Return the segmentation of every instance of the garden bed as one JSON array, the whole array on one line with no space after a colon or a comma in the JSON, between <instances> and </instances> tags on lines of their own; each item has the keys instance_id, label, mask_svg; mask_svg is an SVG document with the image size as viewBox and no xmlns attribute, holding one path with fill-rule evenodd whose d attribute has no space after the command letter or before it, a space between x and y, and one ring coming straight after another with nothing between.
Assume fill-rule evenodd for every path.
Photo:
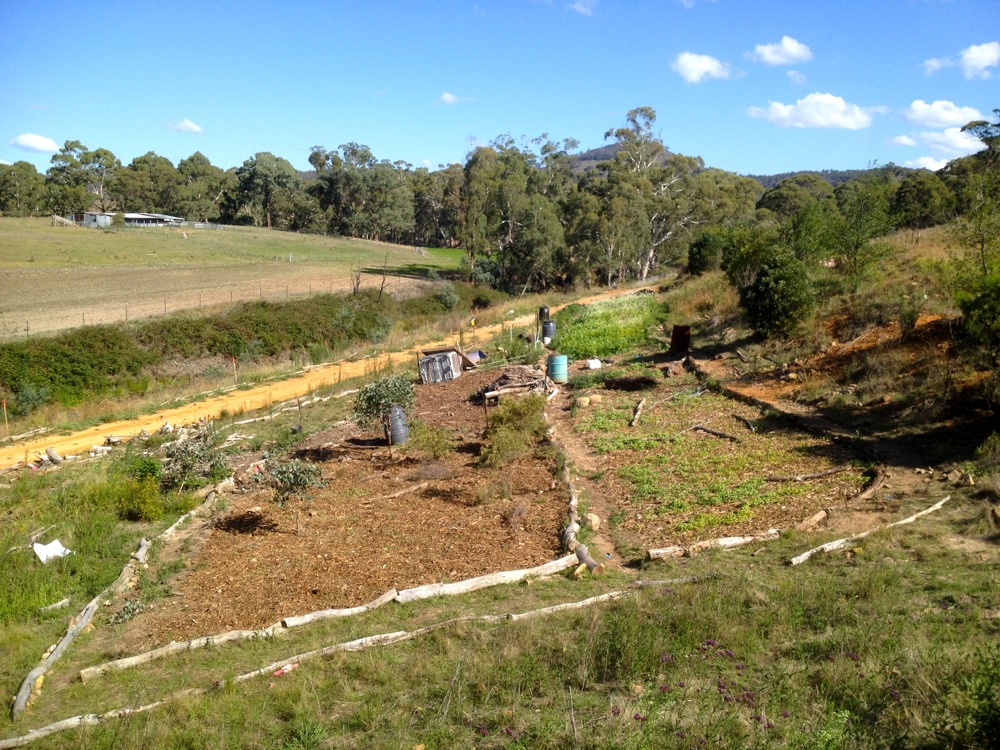
<instances>
[{"instance_id":1,"label":"garden bed","mask_svg":"<svg viewBox=\"0 0 1000 750\"><path fill-rule=\"evenodd\" d=\"M281 506L272 501L272 491L250 482L201 533L181 572L169 582L170 594L152 602L119 630L116 650L127 653L178 640L240 628L265 627L283 618L331 607L348 607L371 601L389 589L458 580L497 571L535 566L559 556L559 528L567 508L566 490L553 479L553 456L537 451L495 471L478 465L484 410L469 403L469 395L496 377L496 371L469 373L452 382L417 387L416 419L447 439L451 448L438 458L415 448L398 448L391 453L379 438L345 424L312 436L297 452L321 466L325 485Z\"/></svg>"}]
</instances>

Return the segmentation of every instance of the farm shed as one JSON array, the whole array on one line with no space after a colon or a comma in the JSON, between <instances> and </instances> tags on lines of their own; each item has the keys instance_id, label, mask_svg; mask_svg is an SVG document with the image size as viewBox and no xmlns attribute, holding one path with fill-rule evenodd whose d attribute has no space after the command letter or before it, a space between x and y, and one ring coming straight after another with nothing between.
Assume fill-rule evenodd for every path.
<instances>
[{"instance_id":1,"label":"farm shed","mask_svg":"<svg viewBox=\"0 0 1000 750\"><path fill-rule=\"evenodd\" d=\"M66 218L71 221L80 226L91 228L106 228L111 226L112 220L114 214L110 212L83 212L67 215Z\"/></svg>"},{"instance_id":2,"label":"farm shed","mask_svg":"<svg viewBox=\"0 0 1000 750\"><path fill-rule=\"evenodd\" d=\"M452 347L420 351L422 355L418 359L418 366L422 383L426 384L443 382L456 379L460 376L463 370L476 368L476 364L459 349Z\"/></svg>"},{"instance_id":3,"label":"farm shed","mask_svg":"<svg viewBox=\"0 0 1000 750\"><path fill-rule=\"evenodd\" d=\"M140 213L124 213L125 226L133 227L175 225L180 225L185 221L181 218L162 214Z\"/></svg>"}]
</instances>

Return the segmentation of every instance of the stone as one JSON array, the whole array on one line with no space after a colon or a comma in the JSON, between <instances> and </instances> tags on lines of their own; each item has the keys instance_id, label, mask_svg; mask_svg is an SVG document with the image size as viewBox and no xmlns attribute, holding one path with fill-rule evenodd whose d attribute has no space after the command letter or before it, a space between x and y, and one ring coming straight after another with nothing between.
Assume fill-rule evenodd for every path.
<instances>
[{"instance_id":1,"label":"stone","mask_svg":"<svg viewBox=\"0 0 1000 750\"><path fill-rule=\"evenodd\" d=\"M600 404L603 400L603 395L599 394L594 394L589 397L591 405Z\"/></svg>"},{"instance_id":2,"label":"stone","mask_svg":"<svg viewBox=\"0 0 1000 750\"><path fill-rule=\"evenodd\" d=\"M575 403L576 407L588 407L591 403L591 398L589 397L584 396L576 398Z\"/></svg>"},{"instance_id":3,"label":"stone","mask_svg":"<svg viewBox=\"0 0 1000 750\"><path fill-rule=\"evenodd\" d=\"M593 513L588 513L584 516L588 527L597 532L600 529L601 523L600 517Z\"/></svg>"}]
</instances>

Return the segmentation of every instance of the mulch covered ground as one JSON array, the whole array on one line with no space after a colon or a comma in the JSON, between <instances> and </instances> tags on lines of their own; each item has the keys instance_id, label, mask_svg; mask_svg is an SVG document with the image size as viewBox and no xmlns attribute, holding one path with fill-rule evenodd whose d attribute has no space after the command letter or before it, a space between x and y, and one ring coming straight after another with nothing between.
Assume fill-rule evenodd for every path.
<instances>
[{"instance_id":1,"label":"mulch covered ground","mask_svg":"<svg viewBox=\"0 0 1000 750\"><path fill-rule=\"evenodd\" d=\"M342 425L311 437L299 452L321 465L325 486L280 507L272 501L272 491L248 483L202 533L197 549L185 559L186 568L172 583L174 595L156 601L128 623L119 640L123 653L234 629L268 626L285 617L333 607L348 607L371 601L392 587L399 589L538 565L560 556L559 529L567 511L567 490L554 481L552 457L527 456L497 472L477 465L484 420L483 408L470 403L468 396L497 377L497 371L467 373L454 382L419 387L415 416L448 437L455 449L437 460L417 450L388 450L375 434L360 433L353 425Z\"/></svg>"}]
</instances>

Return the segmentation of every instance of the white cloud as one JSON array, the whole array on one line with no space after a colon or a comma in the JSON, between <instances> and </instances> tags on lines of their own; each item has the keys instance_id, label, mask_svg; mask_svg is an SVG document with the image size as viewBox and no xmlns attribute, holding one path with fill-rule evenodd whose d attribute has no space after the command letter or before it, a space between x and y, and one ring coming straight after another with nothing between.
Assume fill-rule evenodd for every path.
<instances>
[{"instance_id":1,"label":"white cloud","mask_svg":"<svg viewBox=\"0 0 1000 750\"><path fill-rule=\"evenodd\" d=\"M961 51L960 56L960 62L964 75L967 79L978 78L989 79L993 73L987 68L1000 66L1000 42L994 41L980 45L973 45Z\"/></svg>"},{"instance_id":2,"label":"white cloud","mask_svg":"<svg viewBox=\"0 0 1000 750\"><path fill-rule=\"evenodd\" d=\"M800 85L804 85L807 81L807 76L799 71L795 70L790 70L786 72L786 75L793 84Z\"/></svg>"},{"instance_id":3,"label":"white cloud","mask_svg":"<svg viewBox=\"0 0 1000 750\"><path fill-rule=\"evenodd\" d=\"M597 4L597 0L576 0L567 7L585 16L592 16L594 8Z\"/></svg>"},{"instance_id":4,"label":"white cloud","mask_svg":"<svg viewBox=\"0 0 1000 750\"><path fill-rule=\"evenodd\" d=\"M185 118L170 125L171 129L177 132L184 132L198 134L203 133L203 128L197 124L190 120Z\"/></svg>"},{"instance_id":5,"label":"white cloud","mask_svg":"<svg viewBox=\"0 0 1000 750\"><path fill-rule=\"evenodd\" d=\"M931 151L951 159L956 158L978 152L983 148L983 143L970 134L961 131L960 127L952 127L939 131L926 131L919 134L920 140L930 147Z\"/></svg>"},{"instance_id":6,"label":"white cloud","mask_svg":"<svg viewBox=\"0 0 1000 750\"><path fill-rule=\"evenodd\" d=\"M765 119L780 127L819 128L838 128L852 130L857 130L869 127L872 121L869 111L857 105L850 104L840 97L826 93L812 93L793 104L771 102L767 108L755 107L748 108L747 113L751 116Z\"/></svg>"},{"instance_id":7,"label":"white cloud","mask_svg":"<svg viewBox=\"0 0 1000 750\"><path fill-rule=\"evenodd\" d=\"M12 164L11 163L5 160L1 159L0 160L0 164L8 166Z\"/></svg>"},{"instance_id":8,"label":"white cloud","mask_svg":"<svg viewBox=\"0 0 1000 750\"><path fill-rule=\"evenodd\" d=\"M932 171L937 171L945 167L949 160L947 159L936 159L932 157L926 156L914 160L906 161L903 166L916 169L922 168Z\"/></svg>"},{"instance_id":9,"label":"white cloud","mask_svg":"<svg viewBox=\"0 0 1000 750\"><path fill-rule=\"evenodd\" d=\"M906 135L901 135L890 139L890 144L910 147L914 147L917 145L917 141L913 137Z\"/></svg>"},{"instance_id":10,"label":"white cloud","mask_svg":"<svg viewBox=\"0 0 1000 750\"><path fill-rule=\"evenodd\" d=\"M728 79L730 75L730 67L716 58L706 55L702 55L689 52L681 52L670 67L676 72L683 77L687 83L698 83L707 78Z\"/></svg>"},{"instance_id":11,"label":"white cloud","mask_svg":"<svg viewBox=\"0 0 1000 750\"><path fill-rule=\"evenodd\" d=\"M954 66L954 61L948 58L932 58L927 60L923 63L926 75L931 75L944 68Z\"/></svg>"},{"instance_id":12,"label":"white cloud","mask_svg":"<svg viewBox=\"0 0 1000 750\"><path fill-rule=\"evenodd\" d=\"M954 126L963 126L974 120L982 119L981 113L973 107L960 107L949 101L939 100L929 104L919 99L912 102L910 106L904 113L907 120L919 126L932 128Z\"/></svg>"},{"instance_id":13,"label":"white cloud","mask_svg":"<svg viewBox=\"0 0 1000 750\"><path fill-rule=\"evenodd\" d=\"M784 35L779 43L756 46L752 57L753 61L759 61L771 66L787 65L806 62L812 59L813 55L809 47L791 37Z\"/></svg>"},{"instance_id":14,"label":"white cloud","mask_svg":"<svg viewBox=\"0 0 1000 750\"><path fill-rule=\"evenodd\" d=\"M445 91L440 96L438 99L438 102L444 104L455 104L459 102L459 98L455 95L449 92Z\"/></svg>"},{"instance_id":15,"label":"white cloud","mask_svg":"<svg viewBox=\"0 0 1000 750\"><path fill-rule=\"evenodd\" d=\"M59 147L51 138L31 133L25 133L15 137L10 141L10 145L21 150L26 151L45 153L54 153L58 151Z\"/></svg>"}]
</instances>

